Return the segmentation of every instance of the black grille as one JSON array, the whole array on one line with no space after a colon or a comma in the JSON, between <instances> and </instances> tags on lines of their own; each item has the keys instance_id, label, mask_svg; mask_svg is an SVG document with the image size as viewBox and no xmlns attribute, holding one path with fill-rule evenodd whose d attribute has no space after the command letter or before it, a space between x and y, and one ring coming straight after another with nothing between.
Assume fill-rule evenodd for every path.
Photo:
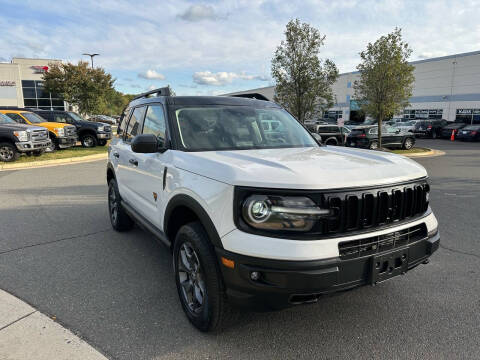
<instances>
[{"instance_id":1,"label":"black grille","mask_svg":"<svg viewBox=\"0 0 480 360\"><path fill-rule=\"evenodd\" d=\"M340 259L344 260L361 257L383 252L410 244L423 239L427 236L427 230L426 225L423 223L405 229L382 235L370 237L362 239L338 243Z\"/></svg>"},{"instance_id":2,"label":"black grille","mask_svg":"<svg viewBox=\"0 0 480 360\"><path fill-rule=\"evenodd\" d=\"M428 208L428 198L429 186L426 182L403 185L382 189L340 193L325 194L325 202L334 214L330 218L319 220L322 224L321 233L328 234L343 233L387 225L391 223L413 218L426 212Z\"/></svg>"},{"instance_id":3,"label":"black grille","mask_svg":"<svg viewBox=\"0 0 480 360\"><path fill-rule=\"evenodd\" d=\"M65 135L68 136L75 136L76 134L76 128L73 126L65 126Z\"/></svg>"}]
</instances>

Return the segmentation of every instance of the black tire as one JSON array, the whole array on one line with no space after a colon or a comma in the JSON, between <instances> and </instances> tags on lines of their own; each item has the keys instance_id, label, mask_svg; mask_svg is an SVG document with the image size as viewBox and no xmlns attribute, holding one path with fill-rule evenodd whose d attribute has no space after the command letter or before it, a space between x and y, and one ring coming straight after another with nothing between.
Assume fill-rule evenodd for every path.
<instances>
[{"instance_id":1,"label":"black tire","mask_svg":"<svg viewBox=\"0 0 480 360\"><path fill-rule=\"evenodd\" d=\"M205 332L217 331L223 328L230 316L231 309L224 291L223 283L218 263L214 251L211 246L206 231L199 222L192 222L181 227L176 236L173 254L175 278L179 297L184 311L190 322L199 330ZM192 301L189 303L187 291L192 292L191 297ZM187 257L188 249L192 249L191 257ZM195 260L198 264L195 276ZM191 269L187 269L186 262L190 265ZM201 305L199 298L201 294Z\"/></svg>"},{"instance_id":2,"label":"black tire","mask_svg":"<svg viewBox=\"0 0 480 360\"><path fill-rule=\"evenodd\" d=\"M403 149L407 150L411 149L414 145L415 144L415 140L411 138L407 137L404 141L403 145L402 146Z\"/></svg>"},{"instance_id":3,"label":"black tire","mask_svg":"<svg viewBox=\"0 0 480 360\"><path fill-rule=\"evenodd\" d=\"M378 141L375 140L371 141L371 142L369 146L369 149L373 150L377 150L378 148Z\"/></svg>"},{"instance_id":4,"label":"black tire","mask_svg":"<svg viewBox=\"0 0 480 360\"><path fill-rule=\"evenodd\" d=\"M109 215L112 226L116 231L123 232L133 229L134 222L127 213L126 213L121 204L121 198L119 193L117 184L115 179L111 179L109 183L108 190L108 201Z\"/></svg>"},{"instance_id":5,"label":"black tire","mask_svg":"<svg viewBox=\"0 0 480 360\"><path fill-rule=\"evenodd\" d=\"M4 143L0 143L0 161L5 162L12 162L18 159L20 155L16 148L13 144L5 142Z\"/></svg>"},{"instance_id":6,"label":"black tire","mask_svg":"<svg viewBox=\"0 0 480 360\"><path fill-rule=\"evenodd\" d=\"M327 139L325 143L327 145L338 145L338 143L336 139L335 139L329 138L331 139Z\"/></svg>"},{"instance_id":7,"label":"black tire","mask_svg":"<svg viewBox=\"0 0 480 360\"><path fill-rule=\"evenodd\" d=\"M45 153L45 150L41 149L43 150L37 150L33 151L33 156L37 156L36 157L40 156Z\"/></svg>"},{"instance_id":8,"label":"black tire","mask_svg":"<svg viewBox=\"0 0 480 360\"><path fill-rule=\"evenodd\" d=\"M91 134L85 134L81 136L81 143L83 147L87 148L91 148L97 146L97 137Z\"/></svg>"},{"instance_id":9,"label":"black tire","mask_svg":"<svg viewBox=\"0 0 480 360\"><path fill-rule=\"evenodd\" d=\"M99 139L101 140L98 140L98 146L105 146L107 144L107 140L103 139Z\"/></svg>"}]
</instances>

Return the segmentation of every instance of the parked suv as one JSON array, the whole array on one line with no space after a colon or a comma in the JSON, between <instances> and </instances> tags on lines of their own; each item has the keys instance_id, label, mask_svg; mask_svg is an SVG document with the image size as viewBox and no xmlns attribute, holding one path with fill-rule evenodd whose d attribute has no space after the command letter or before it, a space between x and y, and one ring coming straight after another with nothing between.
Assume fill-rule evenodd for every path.
<instances>
[{"instance_id":1,"label":"parked suv","mask_svg":"<svg viewBox=\"0 0 480 360\"><path fill-rule=\"evenodd\" d=\"M452 122L442 128L441 135L440 133L441 138L450 138L453 131L454 138L456 138L460 130L466 126L466 124L461 122Z\"/></svg>"},{"instance_id":2,"label":"parked suv","mask_svg":"<svg viewBox=\"0 0 480 360\"><path fill-rule=\"evenodd\" d=\"M437 119L435 120L418 120L415 125L414 130L414 134L419 137L426 137L434 139L441 136L442 130L448 123L448 121L443 119Z\"/></svg>"},{"instance_id":3,"label":"parked suv","mask_svg":"<svg viewBox=\"0 0 480 360\"><path fill-rule=\"evenodd\" d=\"M84 120L81 116L74 112L71 112L55 110L51 111L47 110L41 110L33 109L32 111L49 121L66 124L70 124L76 127L77 133L80 141L83 147L94 147L98 145L105 146L107 142L112 136L111 126L107 124L97 123L90 121Z\"/></svg>"},{"instance_id":4,"label":"parked suv","mask_svg":"<svg viewBox=\"0 0 480 360\"><path fill-rule=\"evenodd\" d=\"M321 138L324 145L344 145L347 137L351 130L345 127L336 125L310 125L306 127L310 132L318 134Z\"/></svg>"},{"instance_id":5,"label":"parked suv","mask_svg":"<svg viewBox=\"0 0 480 360\"><path fill-rule=\"evenodd\" d=\"M48 134L48 130L41 127L19 124L4 114L0 113L0 161L7 162L15 161L19 156L22 153L37 155L41 155L51 144Z\"/></svg>"},{"instance_id":6,"label":"parked suv","mask_svg":"<svg viewBox=\"0 0 480 360\"><path fill-rule=\"evenodd\" d=\"M123 113L117 135L110 144L107 171L109 213L112 226L116 231L128 231L136 221L172 250L174 275L181 304L188 319L201 331L217 330L225 319L231 304L252 309L279 309L298 304L316 302L321 295L367 284L376 284L406 272L427 261L440 244L437 221L429 206L429 186L425 169L416 162L399 155L348 148L323 146L287 112L273 102L234 97L173 97L165 87L134 98ZM282 138L266 136L261 123L266 118L281 122Z\"/></svg>"},{"instance_id":7,"label":"parked suv","mask_svg":"<svg viewBox=\"0 0 480 360\"><path fill-rule=\"evenodd\" d=\"M347 138L346 146L353 147L357 147L375 150L378 149L379 144L378 137L378 126L372 125L353 128ZM415 137L412 133L401 131L403 130L386 125L382 127L382 146L388 148L394 148L411 149L415 143Z\"/></svg>"},{"instance_id":8,"label":"parked suv","mask_svg":"<svg viewBox=\"0 0 480 360\"><path fill-rule=\"evenodd\" d=\"M75 145L77 140L77 136L75 127L67 124L55 122L49 122L33 112L21 109L9 109L5 108L0 110L0 112L6 115L18 123L39 126L46 128L49 132L49 135L52 142L52 149L61 149L71 147Z\"/></svg>"}]
</instances>

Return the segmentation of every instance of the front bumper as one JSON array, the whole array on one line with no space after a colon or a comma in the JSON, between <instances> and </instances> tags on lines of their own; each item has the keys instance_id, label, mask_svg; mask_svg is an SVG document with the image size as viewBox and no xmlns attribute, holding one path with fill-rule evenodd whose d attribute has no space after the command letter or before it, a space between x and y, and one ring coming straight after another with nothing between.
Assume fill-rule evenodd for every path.
<instances>
[{"instance_id":1,"label":"front bumper","mask_svg":"<svg viewBox=\"0 0 480 360\"><path fill-rule=\"evenodd\" d=\"M407 259L401 271L402 274L424 262L439 248L440 236L438 232L433 235L427 236L403 247L367 256L344 260L339 257L319 260L305 261L292 261L265 259L241 255L217 248L216 253L221 265L221 256L236 262L234 269L220 265L229 301L234 305L258 311L282 309L297 304L315 302L322 295L344 290L367 284L373 284L378 278L373 269L374 261L380 257L385 258L386 254L397 253L401 250ZM253 281L250 274L255 271L260 274L259 280Z\"/></svg>"},{"instance_id":2,"label":"front bumper","mask_svg":"<svg viewBox=\"0 0 480 360\"><path fill-rule=\"evenodd\" d=\"M20 142L16 142L15 144L19 152L28 152L32 151L45 149L51 145L51 140L47 139L46 140L33 142L33 141Z\"/></svg>"},{"instance_id":3,"label":"front bumper","mask_svg":"<svg viewBox=\"0 0 480 360\"><path fill-rule=\"evenodd\" d=\"M97 133L97 138L99 139L103 139L107 140L112 138L112 134L111 132L109 133Z\"/></svg>"},{"instance_id":4,"label":"front bumper","mask_svg":"<svg viewBox=\"0 0 480 360\"><path fill-rule=\"evenodd\" d=\"M68 137L57 137L58 146L61 148L66 148L70 147L75 146L77 141L78 141L78 137L76 136L70 136Z\"/></svg>"}]
</instances>

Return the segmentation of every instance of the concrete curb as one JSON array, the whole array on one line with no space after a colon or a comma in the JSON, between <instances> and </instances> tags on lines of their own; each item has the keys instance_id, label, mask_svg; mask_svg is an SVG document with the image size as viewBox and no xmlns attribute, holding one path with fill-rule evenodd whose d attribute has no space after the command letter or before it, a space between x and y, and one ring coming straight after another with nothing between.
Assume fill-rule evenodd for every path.
<instances>
[{"instance_id":1,"label":"concrete curb","mask_svg":"<svg viewBox=\"0 0 480 360\"><path fill-rule=\"evenodd\" d=\"M430 149L430 151L422 153L403 154L399 154L401 155L414 158L417 157L432 157L445 155L445 152L440 150L432 149Z\"/></svg>"},{"instance_id":2,"label":"concrete curb","mask_svg":"<svg viewBox=\"0 0 480 360\"><path fill-rule=\"evenodd\" d=\"M32 307L14 296L0 289L0 359L16 360L25 359L48 360L54 359L61 360L106 360L107 358L84 341L47 316L42 314Z\"/></svg>"},{"instance_id":3,"label":"concrete curb","mask_svg":"<svg viewBox=\"0 0 480 360\"><path fill-rule=\"evenodd\" d=\"M34 161L26 163L0 164L0 170L18 170L34 168L53 166L70 164L75 163L79 163L99 160L103 159L107 159L107 153L99 154L83 156L61 159L38 161Z\"/></svg>"}]
</instances>

